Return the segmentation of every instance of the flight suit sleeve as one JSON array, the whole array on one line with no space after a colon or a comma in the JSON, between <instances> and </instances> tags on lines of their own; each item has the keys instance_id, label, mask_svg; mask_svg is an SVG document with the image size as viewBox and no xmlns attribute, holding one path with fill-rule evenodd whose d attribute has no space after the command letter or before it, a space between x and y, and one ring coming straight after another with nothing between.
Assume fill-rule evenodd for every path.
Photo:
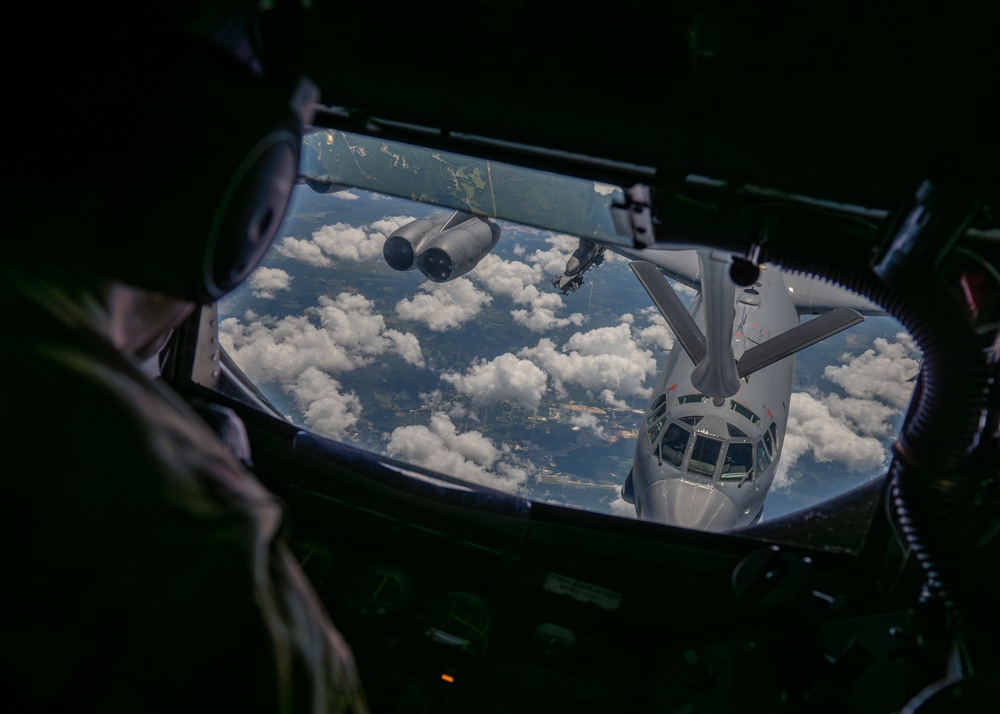
<instances>
[{"instance_id":1,"label":"flight suit sleeve","mask_svg":"<svg viewBox=\"0 0 1000 714\"><path fill-rule=\"evenodd\" d=\"M126 370L81 356L60 354L51 364L32 366L47 379L10 392L22 405L21 420L5 433L6 446L28 457L25 467L7 472L2 479L5 542L21 544L4 565L10 583L3 610L2 681L18 700L30 703L21 711L186 712L367 713L367 706L350 650L335 628L281 536L283 512L278 501L228 451L185 403Z\"/></svg>"}]
</instances>

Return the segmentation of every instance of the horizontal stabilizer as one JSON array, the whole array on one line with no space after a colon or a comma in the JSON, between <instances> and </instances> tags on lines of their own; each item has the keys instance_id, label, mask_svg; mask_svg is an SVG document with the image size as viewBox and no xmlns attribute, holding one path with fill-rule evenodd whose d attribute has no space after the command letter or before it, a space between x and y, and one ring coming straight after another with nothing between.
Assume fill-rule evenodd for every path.
<instances>
[{"instance_id":1,"label":"horizontal stabilizer","mask_svg":"<svg viewBox=\"0 0 1000 714\"><path fill-rule=\"evenodd\" d=\"M847 308L839 308L820 315L770 339L744 352L737 364L738 375L742 378L839 332L863 321L864 317L857 311Z\"/></svg>"},{"instance_id":2,"label":"horizontal stabilizer","mask_svg":"<svg viewBox=\"0 0 1000 714\"><path fill-rule=\"evenodd\" d=\"M658 268L654 264L643 261L631 261L629 264L658 309L665 319L682 347L695 365L699 364L705 356L707 351L706 338L688 311Z\"/></svg>"}]
</instances>

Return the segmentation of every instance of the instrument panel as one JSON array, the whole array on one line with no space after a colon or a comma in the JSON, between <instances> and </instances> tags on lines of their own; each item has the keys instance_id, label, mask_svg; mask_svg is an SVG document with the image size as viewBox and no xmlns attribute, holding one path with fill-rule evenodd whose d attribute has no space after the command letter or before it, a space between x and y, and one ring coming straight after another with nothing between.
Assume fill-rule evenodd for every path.
<instances>
[{"instance_id":1,"label":"instrument panel","mask_svg":"<svg viewBox=\"0 0 1000 714\"><path fill-rule=\"evenodd\" d=\"M328 493L294 489L288 501L293 520L292 547L344 637L352 647L373 712L485 712L489 714L564 711L696 712L752 707L776 712L790 700L809 711L825 711L826 701L858 711L887 712L903 702L912 677L911 662L899 653L913 628L909 611L861 612L842 607L856 595L857 582L818 579L810 559L752 543L743 557L683 546L651 547L628 537L585 535L571 515L533 504L532 525L517 548L502 552L450 534L447 515L432 525L416 511L410 523L337 498ZM623 549L631 541L637 552Z\"/></svg>"}]
</instances>

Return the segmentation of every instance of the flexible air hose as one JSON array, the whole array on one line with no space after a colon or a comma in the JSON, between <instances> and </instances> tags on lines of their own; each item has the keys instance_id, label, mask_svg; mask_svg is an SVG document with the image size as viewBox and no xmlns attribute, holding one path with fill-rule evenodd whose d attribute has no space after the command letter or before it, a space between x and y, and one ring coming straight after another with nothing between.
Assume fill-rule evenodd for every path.
<instances>
[{"instance_id":1,"label":"flexible air hose","mask_svg":"<svg viewBox=\"0 0 1000 714\"><path fill-rule=\"evenodd\" d=\"M979 505L981 488L996 476L989 464L972 464L968 453L976 439L986 401L988 370L980 342L967 309L954 290L935 274L924 275L922 284L891 288L878 279L866 262L869 251L839 248L820 259L804 255L803 246L784 245L770 257L781 264L783 269L821 275L877 303L906 328L922 352L920 378L894 452L890 474L893 504L901 529L925 573L927 590L938 595L952 614L961 621L963 611L975 611L980 617L996 604L998 549L982 542L995 526L995 515Z\"/></svg>"}]
</instances>

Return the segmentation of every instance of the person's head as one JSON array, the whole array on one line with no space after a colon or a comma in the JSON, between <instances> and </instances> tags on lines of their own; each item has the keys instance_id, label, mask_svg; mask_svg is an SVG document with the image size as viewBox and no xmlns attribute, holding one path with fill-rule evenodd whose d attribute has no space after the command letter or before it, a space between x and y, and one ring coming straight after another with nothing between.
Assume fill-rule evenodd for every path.
<instances>
[{"instance_id":1,"label":"person's head","mask_svg":"<svg viewBox=\"0 0 1000 714\"><path fill-rule=\"evenodd\" d=\"M140 289L116 282L106 285L100 296L107 310L110 342L121 351L142 362L156 355L163 347L174 329L192 313L196 306L193 302L180 299L167 294Z\"/></svg>"},{"instance_id":2,"label":"person's head","mask_svg":"<svg viewBox=\"0 0 1000 714\"><path fill-rule=\"evenodd\" d=\"M116 281L190 301L209 303L235 288L263 258L282 220L297 172L302 126L316 97L294 76L269 71L255 19L257 3L243 0L217 0L203 3L183 2L157 13L74 6L56 18L37 18L36 35L50 39L23 58L34 69L24 81L22 105L32 109L31 140L26 154L27 230L17 249L33 267L52 265L99 282Z\"/></svg>"}]
</instances>

